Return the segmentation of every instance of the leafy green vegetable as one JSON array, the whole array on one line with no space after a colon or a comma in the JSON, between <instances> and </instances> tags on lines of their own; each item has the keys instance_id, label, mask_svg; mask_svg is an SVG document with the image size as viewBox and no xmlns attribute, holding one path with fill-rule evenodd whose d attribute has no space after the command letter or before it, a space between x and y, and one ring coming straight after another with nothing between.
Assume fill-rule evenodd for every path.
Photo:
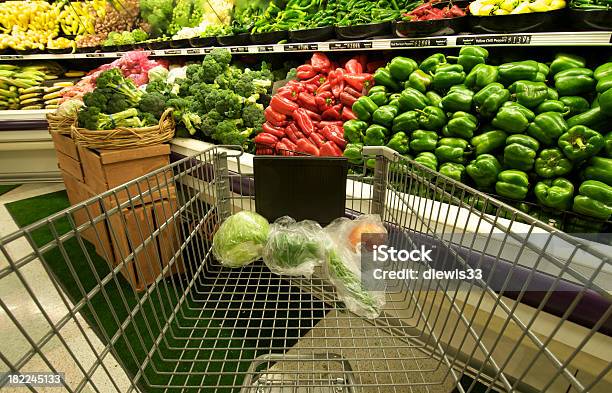
<instances>
[{"instance_id":1,"label":"leafy green vegetable","mask_svg":"<svg viewBox=\"0 0 612 393\"><path fill-rule=\"evenodd\" d=\"M174 7L174 0L140 0L140 11L142 19L150 26L151 34L156 37L161 36L167 33L169 25L171 21Z\"/></svg>"},{"instance_id":2,"label":"leafy green vegetable","mask_svg":"<svg viewBox=\"0 0 612 393\"><path fill-rule=\"evenodd\" d=\"M213 238L213 255L224 265L230 267L240 267L251 263L260 258L261 258L263 249L268 237L269 228L269 224L265 218L255 212L247 211L241 211L227 218L221 225Z\"/></svg>"}]
</instances>

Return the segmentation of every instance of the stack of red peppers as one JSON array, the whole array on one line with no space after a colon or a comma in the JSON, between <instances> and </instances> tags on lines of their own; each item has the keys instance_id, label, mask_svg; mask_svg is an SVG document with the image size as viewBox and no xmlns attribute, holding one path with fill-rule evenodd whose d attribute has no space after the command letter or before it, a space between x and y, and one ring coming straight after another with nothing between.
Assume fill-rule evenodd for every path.
<instances>
[{"instance_id":1,"label":"stack of red peppers","mask_svg":"<svg viewBox=\"0 0 612 393\"><path fill-rule=\"evenodd\" d=\"M344 137L343 122L356 118L351 109L353 103L366 92L373 83L373 76L363 70L367 67L365 55L349 59L342 68L331 62L324 53L314 53L309 62L297 68L297 80L290 81L274 95L264 113L266 121L263 126L263 131L254 138L257 155L293 155L297 152L317 156L342 156L346 142Z\"/></svg>"},{"instance_id":2,"label":"stack of red peppers","mask_svg":"<svg viewBox=\"0 0 612 393\"><path fill-rule=\"evenodd\" d=\"M449 6L442 8L436 8L431 5L435 3L431 1L417 7L410 12L403 14L404 19L413 21L437 20L441 19L461 17L466 15L466 11L455 5Z\"/></svg>"}]
</instances>

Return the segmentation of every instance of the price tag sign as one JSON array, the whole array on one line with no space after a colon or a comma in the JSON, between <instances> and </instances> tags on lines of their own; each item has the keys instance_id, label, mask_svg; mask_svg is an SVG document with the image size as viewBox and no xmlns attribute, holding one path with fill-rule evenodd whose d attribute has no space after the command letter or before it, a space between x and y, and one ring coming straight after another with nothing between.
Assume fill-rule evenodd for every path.
<instances>
[{"instance_id":1,"label":"price tag sign","mask_svg":"<svg viewBox=\"0 0 612 393\"><path fill-rule=\"evenodd\" d=\"M181 54L181 50L179 49L172 49L168 50L164 50L164 54L167 55L177 55Z\"/></svg>"},{"instance_id":2,"label":"price tag sign","mask_svg":"<svg viewBox=\"0 0 612 393\"><path fill-rule=\"evenodd\" d=\"M456 41L457 45L527 45L531 43L532 35L526 34L515 34L511 35L492 35L469 37L457 37Z\"/></svg>"},{"instance_id":3,"label":"price tag sign","mask_svg":"<svg viewBox=\"0 0 612 393\"><path fill-rule=\"evenodd\" d=\"M265 45L263 46L259 46L257 47L257 51L261 53L270 52L274 52L274 46L272 45Z\"/></svg>"},{"instance_id":4,"label":"price tag sign","mask_svg":"<svg viewBox=\"0 0 612 393\"><path fill-rule=\"evenodd\" d=\"M391 48L414 48L436 46L447 46L447 38L440 38L436 39L430 38L425 39L409 39L393 40L389 43Z\"/></svg>"},{"instance_id":5,"label":"price tag sign","mask_svg":"<svg viewBox=\"0 0 612 393\"><path fill-rule=\"evenodd\" d=\"M1 54L0 59L5 60L9 60L22 59L25 57L22 55L2 55Z\"/></svg>"},{"instance_id":6,"label":"price tag sign","mask_svg":"<svg viewBox=\"0 0 612 393\"><path fill-rule=\"evenodd\" d=\"M203 51L204 55L205 54L211 53L211 52L213 48L204 48Z\"/></svg>"},{"instance_id":7,"label":"price tag sign","mask_svg":"<svg viewBox=\"0 0 612 393\"><path fill-rule=\"evenodd\" d=\"M284 46L284 51L315 51L319 49L317 44L288 44Z\"/></svg>"},{"instance_id":8,"label":"price tag sign","mask_svg":"<svg viewBox=\"0 0 612 393\"><path fill-rule=\"evenodd\" d=\"M329 46L330 50L347 50L368 49L372 48L372 41L356 41L354 42L348 42L330 43Z\"/></svg>"},{"instance_id":9,"label":"price tag sign","mask_svg":"<svg viewBox=\"0 0 612 393\"><path fill-rule=\"evenodd\" d=\"M105 54L103 53L86 53L85 56L87 58L101 58L105 57Z\"/></svg>"},{"instance_id":10,"label":"price tag sign","mask_svg":"<svg viewBox=\"0 0 612 393\"><path fill-rule=\"evenodd\" d=\"M193 55L200 54L201 52L201 50L197 48L193 48L195 49L187 49L186 52L189 55Z\"/></svg>"},{"instance_id":11,"label":"price tag sign","mask_svg":"<svg viewBox=\"0 0 612 393\"><path fill-rule=\"evenodd\" d=\"M230 47L230 52L233 53L248 53L248 47L232 47L231 49Z\"/></svg>"}]
</instances>

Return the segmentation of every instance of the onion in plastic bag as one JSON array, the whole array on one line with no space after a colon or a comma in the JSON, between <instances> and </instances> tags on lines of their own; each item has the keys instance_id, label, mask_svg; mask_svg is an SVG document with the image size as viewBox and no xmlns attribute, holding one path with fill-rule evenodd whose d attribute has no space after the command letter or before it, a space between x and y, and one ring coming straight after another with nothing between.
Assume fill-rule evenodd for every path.
<instances>
[{"instance_id":1,"label":"onion in plastic bag","mask_svg":"<svg viewBox=\"0 0 612 393\"><path fill-rule=\"evenodd\" d=\"M229 217L223 222L213 238L213 256L225 266L230 267L239 267L247 265L260 258L268 236L269 230L269 223L265 218L255 212L247 211L241 211Z\"/></svg>"},{"instance_id":2,"label":"onion in plastic bag","mask_svg":"<svg viewBox=\"0 0 612 393\"><path fill-rule=\"evenodd\" d=\"M309 220L297 222L291 217L285 216L278 219L271 225L268 240L263 252L263 258L264 262L272 272L283 275L311 277L316 266L321 265L327 257L328 240L321 226L316 222Z\"/></svg>"}]
</instances>

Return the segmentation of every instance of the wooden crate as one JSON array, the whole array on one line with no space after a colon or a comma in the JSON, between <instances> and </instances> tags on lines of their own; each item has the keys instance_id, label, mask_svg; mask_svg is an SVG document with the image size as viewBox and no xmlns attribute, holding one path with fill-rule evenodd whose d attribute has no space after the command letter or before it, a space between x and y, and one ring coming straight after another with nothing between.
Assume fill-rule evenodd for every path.
<instances>
[{"instance_id":1,"label":"wooden crate","mask_svg":"<svg viewBox=\"0 0 612 393\"><path fill-rule=\"evenodd\" d=\"M115 150L94 150L78 146L78 152L83 169L84 181L94 192L99 194L116 187L136 178L146 175L169 164L170 147L166 144L131 149ZM158 200L176 198L175 188L171 181L172 175L171 171L167 171L131 186L117 193L117 197L120 203L132 199L135 205L147 203ZM140 198L141 192L160 186L159 190L154 191L146 197ZM116 204L114 198L108 203L112 205Z\"/></svg>"},{"instance_id":2,"label":"wooden crate","mask_svg":"<svg viewBox=\"0 0 612 393\"><path fill-rule=\"evenodd\" d=\"M58 166L62 172L66 172L81 182L84 182L84 175L79 156L77 146L70 137L54 132L50 132L53 141L58 161Z\"/></svg>"},{"instance_id":3,"label":"wooden crate","mask_svg":"<svg viewBox=\"0 0 612 393\"><path fill-rule=\"evenodd\" d=\"M111 240L115 255L114 266L122 265L121 271L132 286L139 291L154 283L179 248L179 223L171 217L178 208L176 199L168 199L154 202L130 209L124 209L110 216L109 222L112 235ZM167 274L184 271L181 258L179 257ZM152 235L163 223L168 223L159 233ZM133 252L133 258L127 258Z\"/></svg>"}]
</instances>

